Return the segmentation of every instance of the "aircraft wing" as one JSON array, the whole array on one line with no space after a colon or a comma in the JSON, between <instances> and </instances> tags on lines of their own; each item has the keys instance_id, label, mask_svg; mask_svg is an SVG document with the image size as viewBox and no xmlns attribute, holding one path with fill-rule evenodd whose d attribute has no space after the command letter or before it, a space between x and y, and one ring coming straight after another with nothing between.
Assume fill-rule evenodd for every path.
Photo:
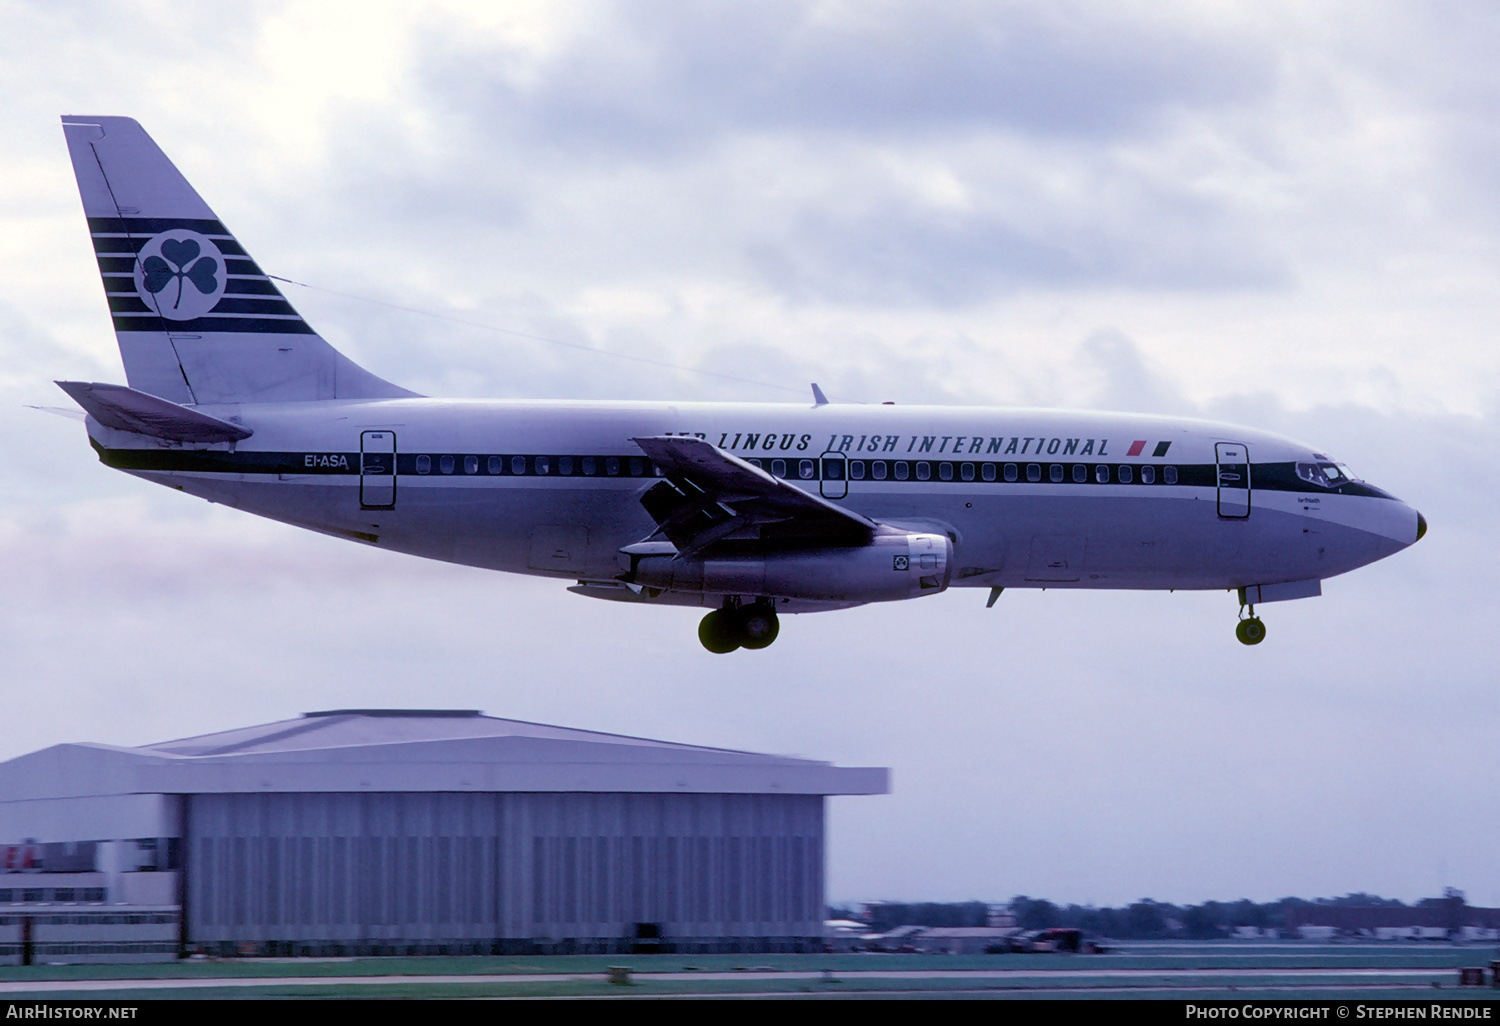
<instances>
[{"instance_id":1,"label":"aircraft wing","mask_svg":"<svg viewBox=\"0 0 1500 1026\"><path fill-rule=\"evenodd\" d=\"M686 557L722 539L752 539L769 542L819 541L834 544L860 544L868 540L878 526L874 521L793 485L701 439L690 436L653 436L632 439L664 472L666 478L647 491L640 500L658 525L657 533L666 537Z\"/></svg>"}]
</instances>

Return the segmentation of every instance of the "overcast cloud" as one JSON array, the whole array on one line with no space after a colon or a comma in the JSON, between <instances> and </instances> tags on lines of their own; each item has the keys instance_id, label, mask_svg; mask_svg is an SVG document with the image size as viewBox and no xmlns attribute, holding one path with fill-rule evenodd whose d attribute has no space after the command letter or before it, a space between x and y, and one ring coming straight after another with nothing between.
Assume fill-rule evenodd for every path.
<instances>
[{"instance_id":1,"label":"overcast cloud","mask_svg":"<svg viewBox=\"0 0 1500 1026\"><path fill-rule=\"evenodd\" d=\"M831 800L830 898L1003 899L1017 893L1094 903L1376 892L1409 900L1461 886L1475 903L1500 905L1491 859L1500 834L1480 810L1497 767L1493 661L1485 646L1500 610L1487 457L1499 444L1500 128L1499 13L1487 3L664 3L244 3L229 33L219 12L189 2L0 3L0 183L0 471L0 664L9 690L0 759L70 740L137 745L344 706L429 706L893 769L893 795ZM432 395L801 402L815 380L837 401L1089 407L1220 418L1310 440L1425 512L1432 529L1411 551L1326 584L1322 599L1264 607L1270 637L1255 650L1235 643L1231 595L1009 592L989 611L982 591L789 620L773 649L715 658L697 645L694 612L641 610L569 596L559 584L430 563L299 532L157 488L99 466L79 423L28 408L69 406L52 379L123 380L57 116L124 114L138 118L269 272L309 284L288 297L331 342L380 375Z\"/></svg>"}]
</instances>

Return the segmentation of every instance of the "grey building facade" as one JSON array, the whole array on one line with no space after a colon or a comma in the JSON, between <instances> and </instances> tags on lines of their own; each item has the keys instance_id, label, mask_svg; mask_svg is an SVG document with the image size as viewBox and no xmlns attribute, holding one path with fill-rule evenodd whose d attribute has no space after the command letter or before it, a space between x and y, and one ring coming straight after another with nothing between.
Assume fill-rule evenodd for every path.
<instances>
[{"instance_id":1,"label":"grey building facade","mask_svg":"<svg viewBox=\"0 0 1500 1026\"><path fill-rule=\"evenodd\" d=\"M346 710L134 749L65 744L0 764L0 836L39 854L16 869L17 893L53 901L0 903L0 962L50 954L9 950L12 919L85 893L68 882L87 879L102 905L130 907L132 893L159 905L168 893L178 913L178 951L299 955L344 954L807 950L822 945L825 795L886 793L888 771L646 740L447 711ZM46 851L69 852L68 873L46 864Z\"/></svg>"}]
</instances>

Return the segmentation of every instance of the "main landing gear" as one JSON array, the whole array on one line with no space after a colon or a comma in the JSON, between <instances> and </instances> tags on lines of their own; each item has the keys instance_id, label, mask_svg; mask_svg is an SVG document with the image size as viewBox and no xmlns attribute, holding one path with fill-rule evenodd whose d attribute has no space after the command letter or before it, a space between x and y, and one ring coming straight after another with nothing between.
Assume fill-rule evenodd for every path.
<instances>
[{"instance_id":1,"label":"main landing gear","mask_svg":"<svg viewBox=\"0 0 1500 1026\"><path fill-rule=\"evenodd\" d=\"M1247 645L1257 645L1266 637L1266 628L1263 622L1255 616L1253 604L1241 606L1240 619L1236 628L1236 636L1241 643ZM1248 616L1245 614L1248 608Z\"/></svg>"},{"instance_id":2,"label":"main landing gear","mask_svg":"<svg viewBox=\"0 0 1500 1026\"><path fill-rule=\"evenodd\" d=\"M759 649L769 646L779 634L779 618L774 608L768 603L759 602L748 605L728 605L706 615L700 623L699 639L707 650L718 654L728 653L738 648Z\"/></svg>"}]
</instances>

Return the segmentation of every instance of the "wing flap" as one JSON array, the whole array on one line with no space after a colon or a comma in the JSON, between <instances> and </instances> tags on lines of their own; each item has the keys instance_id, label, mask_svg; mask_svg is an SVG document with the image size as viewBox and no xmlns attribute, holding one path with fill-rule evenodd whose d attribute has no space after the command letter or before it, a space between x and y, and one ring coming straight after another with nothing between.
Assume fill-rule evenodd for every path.
<instances>
[{"instance_id":1,"label":"wing flap","mask_svg":"<svg viewBox=\"0 0 1500 1026\"><path fill-rule=\"evenodd\" d=\"M874 521L784 481L706 441L692 436L653 436L632 439L664 471L665 478L642 496L642 503L658 525L657 533L666 537L684 555L691 555L726 537L750 531L765 539L778 535L800 539L820 539L836 543L857 543L867 540L877 527Z\"/></svg>"},{"instance_id":2,"label":"wing flap","mask_svg":"<svg viewBox=\"0 0 1500 1026\"><path fill-rule=\"evenodd\" d=\"M108 427L175 441L204 443L238 441L250 437L253 432L249 429L129 387L108 384L58 381L58 385L99 422Z\"/></svg>"}]
</instances>

